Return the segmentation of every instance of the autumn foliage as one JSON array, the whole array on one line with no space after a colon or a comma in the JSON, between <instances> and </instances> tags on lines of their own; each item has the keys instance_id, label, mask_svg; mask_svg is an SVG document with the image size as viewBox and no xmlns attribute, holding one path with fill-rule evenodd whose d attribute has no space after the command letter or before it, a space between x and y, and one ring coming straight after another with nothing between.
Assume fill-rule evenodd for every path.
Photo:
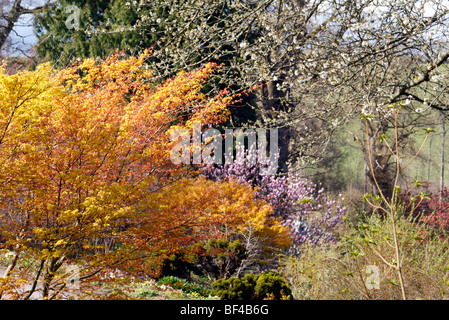
<instances>
[{"instance_id":1,"label":"autumn foliage","mask_svg":"<svg viewBox=\"0 0 449 320\"><path fill-rule=\"evenodd\" d=\"M170 132L175 128L190 129L194 120L211 125L225 121L233 98L224 92L212 97L203 93L202 86L217 66L210 64L192 72L183 72L160 84L144 66L149 54L145 53L139 57L124 58L117 53L104 61L86 60L77 65L58 71L45 64L35 70L9 75L4 69L0 70L0 232L2 250L11 252L11 260L0 284L0 296L11 298L29 298L41 280L43 298L54 298L66 288L64 268L68 263L80 266L81 280L89 279L107 268L121 268L127 271L141 272L160 252L197 242L204 238L222 237L225 233L242 231L250 225L258 234L279 246L287 246L289 241L288 231L278 221L270 216L272 208L265 201L255 199L253 188L232 182L215 182L197 177L188 168L174 165L170 160L170 151L174 143L170 139ZM19 267L22 258L29 262L29 269ZM18 290L24 282L30 284L31 290Z\"/></svg>"},{"instance_id":2,"label":"autumn foliage","mask_svg":"<svg viewBox=\"0 0 449 320\"><path fill-rule=\"evenodd\" d=\"M443 236L446 236L449 229L449 190L445 187L437 193L430 192L430 184L426 182L420 186L421 195L414 195L410 192L403 194L401 199L405 205L406 214L414 217L418 217L421 223L424 223L432 228Z\"/></svg>"}]
</instances>

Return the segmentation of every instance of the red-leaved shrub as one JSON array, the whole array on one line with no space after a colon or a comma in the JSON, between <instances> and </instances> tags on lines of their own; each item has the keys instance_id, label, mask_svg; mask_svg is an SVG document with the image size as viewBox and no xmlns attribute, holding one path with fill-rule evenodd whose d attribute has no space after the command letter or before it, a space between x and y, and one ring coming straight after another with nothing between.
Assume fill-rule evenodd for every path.
<instances>
[{"instance_id":1,"label":"red-leaved shrub","mask_svg":"<svg viewBox=\"0 0 449 320\"><path fill-rule=\"evenodd\" d=\"M445 233L449 232L449 191L447 187L444 187L440 192L434 193L428 192L430 184L426 183L421 186L423 193L427 196L423 198L419 196L412 196L409 192L401 195L401 200L405 207L405 214L416 216L420 215L420 222L425 222L436 230Z\"/></svg>"}]
</instances>

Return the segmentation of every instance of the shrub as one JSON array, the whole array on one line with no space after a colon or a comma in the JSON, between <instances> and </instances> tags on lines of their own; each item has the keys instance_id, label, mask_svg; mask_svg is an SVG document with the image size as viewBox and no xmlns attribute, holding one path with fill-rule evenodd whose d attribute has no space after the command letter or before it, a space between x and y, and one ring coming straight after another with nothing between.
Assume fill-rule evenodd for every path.
<instances>
[{"instance_id":1,"label":"shrub","mask_svg":"<svg viewBox=\"0 0 449 320\"><path fill-rule=\"evenodd\" d=\"M193 268L192 262L187 261L185 257L186 253L181 248L177 252L170 254L167 258L163 259L159 275L162 276L171 276L188 279L190 275L190 273Z\"/></svg>"},{"instance_id":2,"label":"shrub","mask_svg":"<svg viewBox=\"0 0 449 320\"><path fill-rule=\"evenodd\" d=\"M437 193L428 192L430 187L429 183L424 183L421 185L422 191L421 195L413 195L409 192L403 193L401 196L401 200L405 207L407 214L415 216L422 215L421 222L425 222L435 230L438 230L441 235L446 235L449 231L449 190L445 187Z\"/></svg>"},{"instance_id":3,"label":"shrub","mask_svg":"<svg viewBox=\"0 0 449 320\"><path fill-rule=\"evenodd\" d=\"M363 297L369 299L399 299L404 297L400 292L399 281L395 271L391 266L395 263L396 254L393 246L394 240L392 236L392 225L388 220L377 217L371 217L351 228L352 232L348 234L343 244L345 257L340 260L345 264L348 283L352 284L353 292L358 289ZM397 241L401 251L401 268L405 291L408 299L440 299L446 296L443 280L446 276L446 268L449 262L448 239L441 238L438 231L426 224L417 222L423 218L419 216L414 216L399 215L395 221L395 227L397 231ZM379 268L379 290L370 290L366 282L367 266L375 266ZM361 273L365 275L363 281L356 281L356 275Z\"/></svg>"},{"instance_id":4,"label":"shrub","mask_svg":"<svg viewBox=\"0 0 449 320\"><path fill-rule=\"evenodd\" d=\"M429 217L428 223L432 226L437 229L439 228L443 229L447 233L449 230L449 191L446 187L442 189L439 194L435 194L431 193L430 196L430 200L425 198L425 204L428 208L427 213Z\"/></svg>"},{"instance_id":5,"label":"shrub","mask_svg":"<svg viewBox=\"0 0 449 320\"><path fill-rule=\"evenodd\" d=\"M272 299L276 300L287 299L291 299L291 290L287 281L277 274L273 272L266 272L268 273L254 274L249 273L240 278L232 277L229 279L220 279L211 284L215 294L223 300L255 300Z\"/></svg>"},{"instance_id":6,"label":"shrub","mask_svg":"<svg viewBox=\"0 0 449 320\"><path fill-rule=\"evenodd\" d=\"M280 274L289 282L292 293L292 298L298 300L338 300L344 297L339 293L347 286L346 279L343 274L346 270L339 260L341 251L338 244L332 244L325 248L316 246L312 244L304 244L300 255L284 257L281 259Z\"/></svg>"},{"instance_id":7,"label":"shrub","mask_svg":"<svg viewBox=\"0 0 449 320\"><path fill-rule=\"evenodd\" d=\"M186 280L173 276L166 276L162 278L161 278L158 283L163 285L167 285L170 286L175 289L181 289L186 281Z\"/></svg>"},{"instance_id":8,"label":"shrub","mask_svg":"<svg viewBox=\"0 0 449 320\"><path fill-rule=\"evenodd\" d=\"M246 252L245 247L241 244L239 240L231 241L219 239L206 242L201 241L186 248L182 249L168 257L164 262L162 268L162 274L175 276L190 279L190 272L199 275L204 275L215 280L222 278L227 278L233 275L241 264L242 260L246 258Z\"/></svg>"},{"instance_id":9,"label":"shrub","mask_svg":"<svg viewBox=\"0 0 449 320\"><path fill-rule=\"evenodd\" d=\"M184 282L184 283L181 289L184 292L190 294L196 294L203 297L207 297L210 295L211 291L198 284L188 282Z\"/></svg>"},{"instance_id":10,"label":"shrub","mask_svg":"<svg viewBox=\"0 0 449 320\"><path fill-rule=\"evenodd\" d=\"M220 279L214 282L212 286L215 295L219 296L223 300L254 300L255 296L255 288L256 282L255 275L251 274L247 274L242 278L232 277L228 279Z\"/></svg>"},{"instance_id":11,"label":"shrub","mask_svg":"<svg viewBox=\"0 0 449 320\"><path fill-rule=\"evenodd\" d=\"M199 274L204 273L208 276L214 279L227 278L233 275L240 265L242 260L246 258L246 252L245 247L241 244L239 240L232 241L224 240L213 240L206 243L200 243L195 247L197 248L195 256L194 267L194 273Z\"/></svg>"},{"instance_id":12,"label":"shrub","mask_svg":"<svg viewBox=\"0 0 449 320\"><path fill-rule=\"evenodd\" d=\"M242 152L243 158L230 164L212 164L201 168L202 175L209 179L216 181L229 180L235 180L245 185L249 185L258 188L255 197L266 200L273 208L273 215L283 220L284 224L290 228L296 245L309 242L317 245L334 241L336 236L333 231L341 221L342 216L346 210L339 202L329 199L321 187L301 177L298 173L292 172L287 175L278 174L274 175L263 175L260 169L267 165L260 162L257 150L252 149L247 150L240 145L236 148L238 152Z\"/></svg>"},{"instance_id":13,"label":"shrub","mask_svg":"<svg viewBox=\"0 0 449 320\"><path fill-rule=\"evenodd\" d=\"M396 272L391 266L395 260L395 253L392 236L392 227L388 220L375 216L366 216L355 224L348 222L339 242L325 248L310 245L303 249L303 253L299 256L292 256L281 260L281 275L289 281L294 299L331 300L351 299L356 300L364 299L369 300L396 300L402 298L400 287ZM398 240L401 246L402 262L401 266L404 278L404 286L408 299L448 299L449 277L449 247L448 240L440 237L437 231L427 225L419 224L410 216L401 215L396 221Z\"/></svg>"},{"instance_id":14,"label":"shrub","mask_svg":"<svg viewBox=\"0 0 449 320\"><path fill-rule=\"evenodd\" d=\"M368 163L376 189L374 194L366 194L364 199L372 209L370 213L362 215L359 221L344 219L347 223L345 230L339 235L338 242L329 245L330 251L325 254L323 248L315 247L310 248L312 252L303 251L299 260L295 257L286 263L284 271L290 277L295 289L309 280L308 290L294 292L313 297L325 298L330 292L331 298L368 299L447 299L449 254L448 238L442 236L441 230L445 227L445 219L432 220L432 217L447 216L447 208L444 193L438 197L431 196L427 203L425 194L411 197L411 189L404 193L398 183L401 172L411 161L403 165L398 150L398 119L400 106L391 105L395 118L395 138L393 142L385 135L379 137L394 158L397 169L392 186L392 192L387 194L379 181L372 162ZM370 160L373 151L368 137L366 149ZM364 117L366 122L367 138L369 129L368 124L369 119ZM427 133L422 145L425 143L430 129L424 129ZM414 188L422 184L415 180ZM419 154L420 147L412 160ZM427 205L428 210L424 210Z\"/></svg>"}]
</instances>

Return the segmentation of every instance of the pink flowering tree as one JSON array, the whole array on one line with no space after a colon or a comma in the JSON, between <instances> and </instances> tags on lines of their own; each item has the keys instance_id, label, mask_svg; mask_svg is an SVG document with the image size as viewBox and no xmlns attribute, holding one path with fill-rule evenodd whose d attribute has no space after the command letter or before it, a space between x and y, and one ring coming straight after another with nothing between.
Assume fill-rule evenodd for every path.
<instances>
[{"instance_id":1,"label":"pink flowering tree","mask_svg":"<svg viewBox=\"0 0 449 320\"><path fill-rule=\"evenodd\" d=\"M301 177L296 173L269 175L261 175L261 169L264 165L259 162L257 150L240 148L243 156L228 164L211 164L201 168L202 175L215 181L234 179L241 183L257 187L256 196L264 199L272 205L274 215L283 219L284 223L290 227L295 241L293 249L297 249L299 245L307 242L319 245L327 242L336 240L336 236L333 230L342 219L345 209L339 202L328 198L323 188Z\"/></svg>"}]
</instances>

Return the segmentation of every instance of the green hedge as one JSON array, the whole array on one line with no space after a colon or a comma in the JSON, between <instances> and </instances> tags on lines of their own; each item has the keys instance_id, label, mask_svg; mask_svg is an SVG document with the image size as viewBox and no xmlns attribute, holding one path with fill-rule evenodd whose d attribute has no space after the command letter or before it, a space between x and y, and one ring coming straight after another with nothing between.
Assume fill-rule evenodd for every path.
<instances>
[{"instance_id":1,"label":"green hedge","mask_svg":"<svg viewBox=\"0 0 449 320\"><path fill-rule=\"evenodd\" d=\"M287 299L292 299L291 290L287 281L274 272L266 272L268 273L252 274L249 273L240 278L234 277L227 279L219 279L212 284L213 292L223 300L255 300L272 299L276 300Z\"/></svg>"}]
</instances>

